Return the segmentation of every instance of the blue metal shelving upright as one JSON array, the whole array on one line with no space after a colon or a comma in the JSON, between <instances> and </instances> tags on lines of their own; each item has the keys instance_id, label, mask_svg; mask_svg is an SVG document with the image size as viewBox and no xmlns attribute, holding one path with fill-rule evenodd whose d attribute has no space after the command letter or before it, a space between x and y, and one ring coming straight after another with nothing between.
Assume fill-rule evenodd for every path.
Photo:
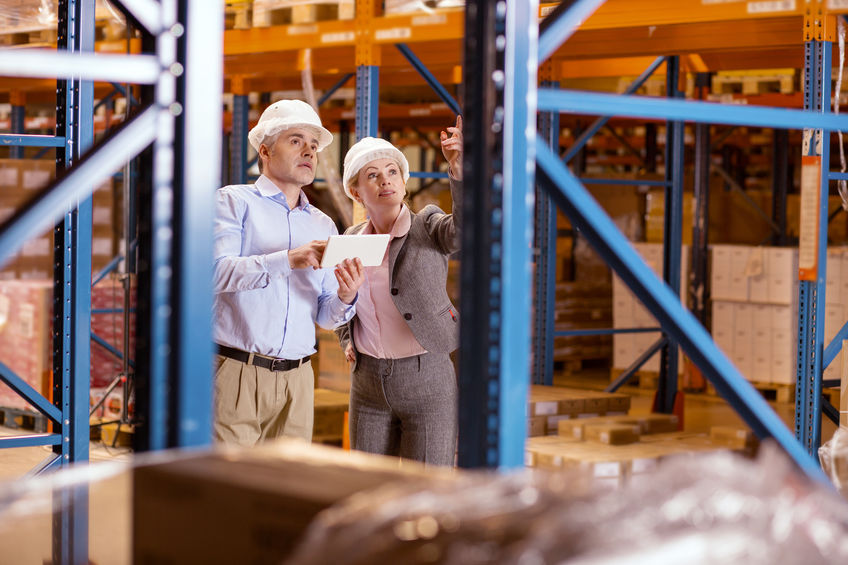
<instances>
[{"instance_id":1,"label":"blue metal shelving upright","mask_svg":"<svg viewBox=\"0 0 848 565\"><path fill-rule=\"evenodd\" d=\"M94 0L60 0L59 5L59 32L57 52L21 48L0 58L0 75L58 79L56 135L1 134L0 141L7 145L50 147L57 149L57 178L0 226L0 263L8 260L23 243L54 224L56 269L54 303L54 403L47 401L7 367L0 365L0 378L51 421L53 433L0 438L0 447L52 445L55 452L34 471L41 472L88 459L88 436L91 255L91 193L129 160L144 152L147 158L146 206L138 229L146 235L139 243L139 304L147 310L139 315L137 360L139 364L137 449L204 446L211 442L211 337L212 193L220 184L219 174L221 103L216 93L222 80L223 3L195 0L172 2L120 2L130 21L143 32L145 50L139 55L111 55L94 53ZM82 488L58 492L53 530L53 563L88 563L88 491ZM137 112L93 147L93 82L141 84L147 95Z\"/></svg>"},{"instance_id":2,"label":"blue metal shelving upright","mask_svg":"<svg viewBox=\"0 0 848 565\"><path fill-rule=\"evenodd\" d=\"M809 476L823 482L827 481L816 461L718 348L704 328L681 303L678 292L657 278L586 190L582 183L569 172L558 156L547 148L547 141L539 138L535 145L540 178L559 207L659 321L672 344L677 342L722 395L740 414L759 437L772 437ZM621 115L681 122L688 121L787 128L842 129L848 126L848 119L829 113L813 114L801 111L757 107L721 106L719 112L716 104L672 99L662 99L540 88L535 96L520 84L513 89L519 94L538 101L539 110L594 115ZM561 4L548 18L554 18L538 37L539 60L546 60L587 16L601 4L601 0L578 1ZM460 375L461 381L469 378L475 364L485 366L489 352L508 354L509 350L522 348L524 343L497 341L489 349L463 350L463 358L472 354L476 357L462 366L469 373ZM535 34L523 28L510 39L532 44L537 40ZM525 311L504 323L529 325L529 313ZM486 83L482 98L498 92L497 80L494 85ZM523 120L523 112L516 115L507 108L505 121ZM477 174L474 159L466 163L466 173ZM481 42L486 40L485 30L470 29ZM517 144L521 150L526 142L522 136L504 143ZM504 147L504 167L509 166L512 153ZM501 375L494 388L512 376ZM477 216L486 216L486 208L477 211ZM469 135L469 143L483 144ZM469 19L480 7L466 13ZM524 5L525 10L534 8L531 2ZM510 251L504 250L505 260Z\"/></svg>"}]
</instances>

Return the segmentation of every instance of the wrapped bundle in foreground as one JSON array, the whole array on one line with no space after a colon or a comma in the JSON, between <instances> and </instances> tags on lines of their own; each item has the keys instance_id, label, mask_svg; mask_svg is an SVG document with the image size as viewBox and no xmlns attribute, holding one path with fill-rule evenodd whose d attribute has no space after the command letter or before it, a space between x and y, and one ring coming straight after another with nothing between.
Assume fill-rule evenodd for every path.
<instances>
[{"instance_id":1,"label":"wrapped bundle in foreground","mask_svg":"<svg viewBox=\"0 0 848 565\"><path fill-rule=\"evenodd\" d=\"M768 444L753 461L727 452L669 460L661 465L653 480L638 487L600 494L581 488L579 476L558 476L527 472L511 475L465 474L456 481L423 488L398 484L354 497L319 514L289 563L308 564L424 563L463 564L499 563L660 564L763 564L844 561L848 558L848 505L825 485L813 484L800 474L782 452Z\"/></svg>"}]
</instances>

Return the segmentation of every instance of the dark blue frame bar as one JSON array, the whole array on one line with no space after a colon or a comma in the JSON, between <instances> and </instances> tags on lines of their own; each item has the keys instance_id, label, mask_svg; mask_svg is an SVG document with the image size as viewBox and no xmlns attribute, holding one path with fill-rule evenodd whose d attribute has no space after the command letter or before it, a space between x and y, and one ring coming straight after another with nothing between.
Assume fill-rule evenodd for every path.
<instances>
[{"instance_id":1,"label":"dark blue frame bar","mask_svg":"<svg viewBox=\"0 0 848 565\"><path fill-rule=\"evenodd\" d=\"M556 259L557 221L556 208L545 190L537 184L534 188L535 208L535 284L533 352L533 383L551 386L553 382L553 360L554 338L560 334L554 332L556 292ZM539 113L537 128L540 136L545 138L555 152L559 152L560 125L558 112ZM542 80L542 86L557 88L560 84L555 81Z\"/></svg>"},{"instance_id":2,"label":"dark blue frame bar","mask_svg":"<svg viewBox=\"0 0 848 565\"><path fill-rule=\"evenodd\" d=\"M63 147L66 143L66 138L62 136L39 135L29 134L0 134L0 145L6 146L25 147Z\"/></svg>"},{"instance_id":3,"label":"dark blue frame bar","mask_svg":"<svg viewBox=\"0 0 848 565\"><path fill-rule=\"evenodd\" d=\"M581 177L580 180L584 185L605 185L640 186L646 186L665 187L669 186L669 182L656 180L623 179L603 178L595 178Z\"/></svg>"},{"instance_id":4,"label":"dark blue frame bar","mask_svg":"<svg viewBox=\"0 0 848 565\"><path fill-rule=\"evenodd\" d=\"M612 328L590 329L583 329L567 331L555 331L554 334L557 337L579 336L596 335L609 335L616 334L639 333L647 333L662 332L662 327L653 327L651 328Z\"/></svg>"},{"instance_id":5,"label":"dark blue frame bar","mask_svg":"<svg viewBox=\"0 0 848 565\"><path fill-rule=\"evenodd\" d=\"M232 133L230 137L230 162L228 183L233 185L246 183L247 178L247 171L250 166L247 161L247 156L249 105L249 97L245 94L233 94Z\"/></svg>"},{"instance_id":6,"label":"dark blue frame bar","mask_svg":"<svg viewBox=\"0 0 848 565\"><path fill-rule=\"evenodd\" d=\"M795 429L796 438L812 457L817 457L821 439L822 385L824 342L824 324L821 318L826 306L827 230L829 182L830 142L830 130L825 127L816 132L814 128L807 128L804 133L811 141L805 144L806 155L820 155L822 168L819 183L820 195L818 245L818 269L816 281L799 281L798 310L798 348L797 355ZM805 111L811 115L823 117L834 116L830 111L831 80L831 58L832 46L830 42L808 41L805 45L805 80L804 91ZM843 129L835 124L833 129ZM821 144L817 143L816 138L821 138Z\"/></svg>"},{"instance_id":7,"label":"dark blue frame bar","mask_svg":"<svg viewBox=\"0 0 848 565\"><path fill-rule=\"evenodd\" d=\"M606 115L598 118L578 137L563 157L564 162L568 162L576 156L594 134L604 127L612 116ZM623 95L630 95L637 91L653 74L666 60L666 56L659 56L625 89Z\"/></svg>"},{"instance_id":8,"label":"dark blue frame bar","mask_svg":"<svg viewBox=\"0 0 848 565\"><path fill-rule=\"evenodd\" d=\"M0 448L36 447L37 446L56 446L62 444L62 435L57 433L51 433L47 434L36 434L20 436L10 436L0 437Z\"/></svg>"},{"instance_id":9,"label":"dark blue frame bar","mask_svg":"<svg viewBox=\"0 0 848 565\"><path fill-rule=\"evenodd\" d=\"M542 178L558 205L634 293L642 298L645 305L658 320L671 338L678 343L714 385L716 389L737 411L758 436L774 438L807 475L829 486L829 480L812 457L806 452L763 398L744 378L715 344L706 330L681 303L679 297L656 277L654 273L634 251L624 235L619 231L603 210L574 176L567 170L558 157L544 146L543 139L537 143L537 160Z\"/></svg>"},{"instance_id":10,"label":"dark blue frame bar","mask_svg":"<svg viewBox=\"0 0 848 565\"><path fill-rule=\"evenodd\" d=\"M425 81L436 93L443 102L456 114L461 114L461 110L458 103L435 77L423 63L405 43L398 43L394 45Z\"/></svg>"},{"instance_id":11,"label":"dark blue frame bar","mask_svg":"<svg viewBox=\"0 0 848 565\"><path fill-rule=\"evenodd\" d=\"M320 108L334 93L346 84L349 80L355 76L355 73L348 73L343 76L337 83L332 86L318 99L317 104Z\"/></svg>"},{"instance_id":12,"label":"dark blue frame bar","mask_svg":"<svg viewBox=\"0 0 848 565\"><path fill-rule=\"evenodd\" d=\"M626 369L609 385L605 388L605 392L616 392L622 386L627 383L648 360L659 351L668 344L667 336L663 335L649 347Z\"/></svg>"},{"instance_id":13,"label":"dark blue frame bar","mask_svg":"<svg viewBox=\"0 0 848 565\"><path fill-rule=\"evenodd\" d=\"M652 119L667 119L675 121L698 121L703 122L791 129L811 128L848 131L848 114L816 113L810 111L742 105L731 105L708 102L676 100L657 97L612 95L604 93L561 89L557 90L539 88L538 93L538 105L540 110L592 115L613 115L626 113L628 117Z\"/></svg>"}]
</instances>

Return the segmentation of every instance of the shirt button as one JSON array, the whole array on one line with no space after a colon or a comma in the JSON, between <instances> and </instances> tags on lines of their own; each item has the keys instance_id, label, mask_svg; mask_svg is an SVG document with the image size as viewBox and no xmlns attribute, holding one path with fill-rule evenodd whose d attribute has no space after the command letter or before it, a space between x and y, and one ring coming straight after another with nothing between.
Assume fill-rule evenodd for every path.
<instances>
[{"instance_id":1,"label":"shirt button","mask_svg":"<svg viewBox=\"0 0 848 565\"><path fill-rule=\"evenodd\" d=\"M392 288L391 290L391 294L393 295L397 295L399 291L397 288Z\"/></svg>"},{"instance_id":2,"label":"shirt button","mask_svg":"<svg viewBox=\"0 0 848 565\"><path fill-rule=\"evenodd\" d=\"M405 316L404 317L407 321L412 319L412 314L408 313L407 313L403 315Z\"/></svg>"}]
</instances>

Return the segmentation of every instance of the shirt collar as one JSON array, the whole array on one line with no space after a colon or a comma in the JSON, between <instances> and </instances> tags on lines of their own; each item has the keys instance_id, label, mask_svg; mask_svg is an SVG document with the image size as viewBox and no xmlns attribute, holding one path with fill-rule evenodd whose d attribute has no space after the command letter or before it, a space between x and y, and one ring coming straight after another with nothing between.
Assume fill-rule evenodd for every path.
<instances>
[{"instance_id":1,"label":"shirt collar","mask_svg":"<svg viewBox=\"0 0 848 565\"><path fill-rule=\"evenodd\" d=\"M411 226L411 213L406 204L402 204L401 209L393 224L389 234L393 238L403 237L408 233ZM368 234L374 233L374 225L369 219L363 230L359 233Z\"/></svg>"},{"instance_id":2,"label":"shirt collar","mask_svg":"<svg viewBox=\"0 0 848 565\"><path fill-rule=\"evenodd\" d=\"M265 175L260 175L258 179L256 180L255 185L259 192L264 197L277 198L285 202L284 196L281 190L269 179ZM308 211L310 209L311 205L302 189L299 198L298 206Z\"/></svg>"}]
</instances>

